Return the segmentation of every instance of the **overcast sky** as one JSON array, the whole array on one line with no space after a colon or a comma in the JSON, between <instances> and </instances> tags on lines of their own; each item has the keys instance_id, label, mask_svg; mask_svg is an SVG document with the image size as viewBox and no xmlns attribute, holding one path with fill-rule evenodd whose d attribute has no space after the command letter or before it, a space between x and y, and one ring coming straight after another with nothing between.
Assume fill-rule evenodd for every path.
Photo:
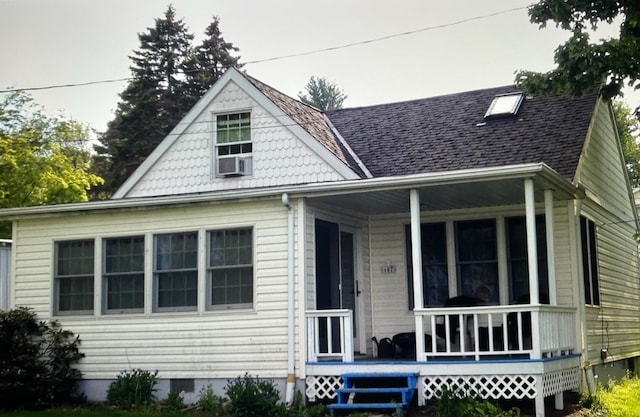
<instances>
[{"instance_id":1,"label":"overcast sky","mask_svg":"<svg viewBox=\"0 0 640 417\"><path fill-rule=\"evenodd\" d=\"M244 68L249 74L295 98L312 75L321 76L337 84L348 96L345 107L383 103L511 84L518 69L544 71L553 68L553 50L569 36L553 26L540 30L528 21L526 7L531 1L512 0L172 0L0 0L0 89L40 87L127 78L131 75L129 55L139 47L138 33L146 32L171 4L198 41L214 15L219 16L223 38L238 47L242 63L356 44L334 50L248 64ZM49 89L29 93L51 114L62 113L102 131L110 120L126 81L78 87ZM635 107L640 101L628 94L627 102ZM377 41L369 41L406 32L415 32Z\"/></svg>"}]
</instances>

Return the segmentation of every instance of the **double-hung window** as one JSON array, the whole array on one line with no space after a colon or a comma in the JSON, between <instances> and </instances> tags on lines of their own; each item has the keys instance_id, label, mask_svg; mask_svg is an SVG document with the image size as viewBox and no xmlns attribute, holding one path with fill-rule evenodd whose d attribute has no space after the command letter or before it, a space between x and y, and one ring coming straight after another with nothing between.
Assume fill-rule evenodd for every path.
<instances>
[{"instance_id":1,"label":"double-hung window","mask_svg":"<svg viewBox=\"0 0 640 417\"><path fill-rule=\"evenodd\" d=\"M222 114L216 116L216 154L217 166L216 175L241 174L245 174L250 172L251 168L251 155L252 151L251 130L251 116L250 112L239 112L241 113Z\"/></svg>"},{"instance_id":2,"label":"double-hung window","mask_svg":"<svg viewBox=\"0 0 640 417\"><path fill-rule=\"evenodd\" d=\"M54 288L55 286L55 313L60 314L92 314L94 306L94 240L90 239L55 242Z\"/></svg>"},{"instance_id":3,"label":"double-hung window","mask_svg":"<svg viewBox=\"0 0 640 417\"><path fill-rule=\"evenodd\" d=\"M197 289L198 273L197 269L198 259L198 232L186 232L184 233L173 233L156 235L154 245L154 306L157 311L195 310L197 306Z\"/></svg>"},{"instance_id":4,"label":"double-hung window","mask_svg":"<svg viewBox=\"0 0 640 417\"><path fill-rule=\"evenodd\" d=\"M523 215L516 217L510 217L506 219L507 244L507 259L509 279L509 294L511 303L527 303L530 301L529 290L529 276L527 242L526 219ZM539 302L546 304L549 302L549 290L547 260L547 253L545 219L544 215L537 215L536 222L537 261L539 296Z\"/></svg>"},{"instance_id":5,"label":"double-hung window","mask_svg":"<svg viewBox=\"0 0 640 417\"><path fill-rule=\"evenodd\" d=\"M585 304L590 305L600 305L598 265L596 238L596 227L593 221L581 216L580 219L581 244L582 258L583 276L585 299Z\"/></svg>"},{"instance_id":6,"label":"double-hung window","mask_svg":"<svg viewBox=\"0 0 640 417\"><path fill-rule=\"evenodd\" d=\"M494 218L484 220L472 220L455 222L455 227L457 251L457 267L458 295L471 296L492 304L499 302L498 270L496 224Z\"/></svg>"},{"instance_id":7,"label":"double-hung window","mask_svg":"<svg viewBox=\"0 0 640 417\"><path fill-rule=\"evenodd\" d=\"M251 228L241 228L237 229L208 231L208 272L209 304L211 308L226 308L251 307L253 303L253 233Z\"/></svg>"},{"instance_id":8,"label":"double-hung window","mask_svg":"<svg viewBox=\"0 0 640 417\"><path fill-rule=\"evenodd\" d=\"M142 311L144 307L144 236L112 238L104 240L103 287L105 307L106 312L131 312Z\"/></svg>"},{"instance_id":9,"label":"double-hung window","mask_svg":"<svg viewBox=\"0 0 640 417\"><path fill-rule=\"evenodd\" d=\"M438 223L427 223L421 224L422 257L423 297L424 307L430 307L443 306L449 297L448 282L447 246L446 231L446 223L440 222ZM411 238L410 227L408 224L405 231L407 246L407 250L409 286L409 308L412 309L414 305L413 294L413 272L412 268L413 263L411 253Z\"/></svg>"}]
</instances>

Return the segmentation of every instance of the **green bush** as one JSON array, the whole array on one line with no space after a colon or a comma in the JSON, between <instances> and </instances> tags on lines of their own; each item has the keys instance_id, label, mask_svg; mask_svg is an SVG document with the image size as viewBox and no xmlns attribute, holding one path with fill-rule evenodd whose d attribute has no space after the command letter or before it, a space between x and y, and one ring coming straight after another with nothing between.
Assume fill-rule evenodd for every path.
<instances>
[{"instance_id":1,"label":"green bush","mask_svg":"<svg viewBox=\"0 0 640 417\"><path fill-rule=\"evenodd\" d=\"M228 382L225 391L229 401L229 412L236 417L276 417L285 416L286 408L279 400L279 391L273 382L268 380L261 380L246 374L243 376Z\"/></svg>"},{"instance_id":2,"label":"green bush","mask_svg":"<svg viewBox=\"0 0 640 417\"><path fill-rule=\"evenodd\" d=\"M158 371L152 372L140 369L123 370L117 377L116 381L112 382L109 387L107 393L107 402L111 405L124 409L137 408L150 406L156 402L155 392L156 392L157 377Z\"/></svg>"},{"instance_id":3,"label":"green bush","mask_svg":"<svg viewBox=\"0 0 640 417\"><path fill-rule=\"evenodd\" d=\"M184 411L185 407L186 407L184 401L182 397L179 393L175 392L170 392L165 400L162 401L162 410L166 411L175 412L179 412Z\"/></svg>"},{"instance_id":4,"label":"green bush","mask_svg":"<svg viewBox=\"0 0 640 417\"><path fill-rule=\"evenodd\" d=\"M215 394L210 384L208 386L201 389L199 393L199 397L196 403L197 409L202 412L208 414L218 416L224 415L225 399Z\"/></svg>"},{"instance_id":5,"label":"green bush","mask_svg":"<svg viewBox=\"0 0 640 417\"><path fill-rule=\"evenodd\" d=\"M608 417L636 417L640 416L640 379L637 377L626 377L618 381L611 381L606 388L599 387L594 397L590 397L587 405L589 406L591 415L604 415Z\"/></svg>"},{"instance_id":6,"label":"green bush","mask_svg":"<svg viewBox=\"0 0 640 417\"><path fill-rule=\"evenodd\" d=\"M518 409L514 409L507 411L503 410L494 404L486 400L479 399L455 390L444 390L439 398L435 399L434 410L435 417L516 417L520 414Z\"/></svg>"},{"instance_id":7,"label":"green bush","mask_svg":"<svg viewBox=\"0 0 640 417\"><path fill-rule=\"evenodd\" d=\"M0 409L33 409L44 408L78 401L81 397L77 389L77 381L81 376L80 371L72 367L85 355L79 352L80 339L68 330L63 330L57 321L46 322L37 320L36 315L30 308L20 307L15 309L6 311L0 310Z\"/></svg>"}]
</instances>

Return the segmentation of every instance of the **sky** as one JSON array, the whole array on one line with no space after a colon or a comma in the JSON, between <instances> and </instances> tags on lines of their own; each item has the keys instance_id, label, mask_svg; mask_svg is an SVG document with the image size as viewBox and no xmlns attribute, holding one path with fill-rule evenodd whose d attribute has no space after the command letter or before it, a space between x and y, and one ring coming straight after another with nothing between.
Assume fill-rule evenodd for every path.
<instances>
[{"instance_id":1,"label":"sky","mask_svg":"<svg viewBox=\"0 0 640 417\"><path fill-rule=\"evenodd\" d=\"M552 25L542 30L529 22L526 8L532 1L511 0L172 0L0 0L0 90L42 87L122 79L131 76L129 55L140 46L138 34L146 32L171 4L199 43L207 26L218 16L223 37L237 47L248 74L293 97L302 91L311 76L323 77L341 88L347 96L344 108L407 100L511 84L517 70L547 71L553 67L553 50L570 36ZM31 97L49 113L78 120L101 132L112 118L126 80L81 86L30 91ZM626 93L626 102L633 107L640 105L640 95ZM614 27L601 29L596 38L616 35Z\"/></svg>"}]
</instances>

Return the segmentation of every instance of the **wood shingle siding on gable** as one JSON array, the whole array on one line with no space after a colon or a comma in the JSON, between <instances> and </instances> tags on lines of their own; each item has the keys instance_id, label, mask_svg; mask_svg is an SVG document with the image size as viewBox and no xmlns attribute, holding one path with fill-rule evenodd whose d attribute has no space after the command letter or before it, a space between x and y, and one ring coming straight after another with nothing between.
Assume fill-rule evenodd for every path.
<instances>
[{"instance_id":1,"label":"wood shingle siding on gable","mask_svg":"<svg viewBox=\"0 0 640 417\"><path fill-rule=\"evenodd\" d=\"M343 178L312 150L297 138L290 130L291 126L284 126L280 122L235 84L231 81L220 93L188 126L128 193L127 197L141 197L159 195L194 193L229 190L241 188L253 188L315 182L336 181ZM252 163L253 167L252 175L229 178L225 177L214 177L214 143L215 139L214 126L215 114L249 110L251 114L251 123L253 151Z\"/></svg>"},{"instance_id":2,"label":"wood shingle siding on gable","mask_svg":"<svg viewBox=\"0 0 640 417\"><path fill-rule=\"evenodd\" d=\"M222 229L241 226L253 227L255 240L254 308L217 311L196 311L176 313L152 313L147 305L144 313L114 314L100 313L88 316L56 316L64 327L79 335L82 340L82 351L87 355L79 366L85 378L114 378L121 370L130 368L159 369L161 375L177 378L227 378L231 375L239 376L248 371L267 377L279 377L286 364L287 258L286 210L278 200L241 204L209 204L151 210L98 213L48 219L33 219L18 223L17 237L22 244L16 248L16 274L22 277L16 284L16 305L27 305L33 307L39 318L51 318L52 290L52 253L54 240L113 237L181 231ZM151 294L145 293L146 304L151 302ZM147 271L146 281L151 280L151 273ZM96 278L96 289L102 284ZM102 304L96 295L97 306Z\"/></svg>"}]
</instances>

